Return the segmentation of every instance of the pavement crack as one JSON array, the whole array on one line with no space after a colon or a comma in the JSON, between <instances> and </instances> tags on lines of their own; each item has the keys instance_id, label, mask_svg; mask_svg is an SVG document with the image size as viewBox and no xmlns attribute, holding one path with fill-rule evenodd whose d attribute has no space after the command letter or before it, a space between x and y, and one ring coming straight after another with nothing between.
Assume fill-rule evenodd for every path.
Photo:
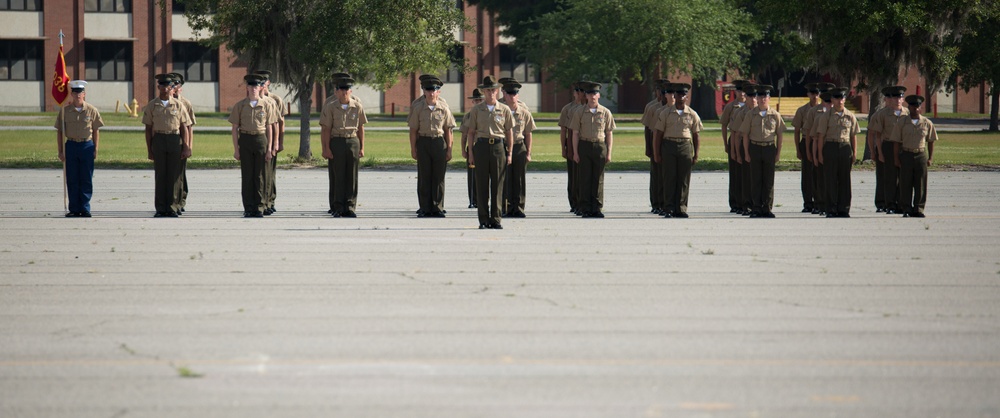
<instances>
[{"instance_id":1,"label":"pavement crack","mask_svg":"<svg viewBox=\"0 0 1000 418\"><path fill-rule=\"evenodd\" d=\"M134 349L130 347L125 343L120 343L118 348L122 351L130 355L131 356L150 359L160 361L160 357L157 355L147 354L139 352Z\"/></svg>"},{"instance_id":2,"label":"pavement crack","mask_svg":"<svg viewBox=\"0 0 1000 418\"><path fill-rule=\"evenodd\" d=\"M96 328L109 323L115 322L115 320L103 320L90 324L63 328L50 333L50 335L63 338L78 338L86 335L86 330Z\"/></svg>"}]
</instances>

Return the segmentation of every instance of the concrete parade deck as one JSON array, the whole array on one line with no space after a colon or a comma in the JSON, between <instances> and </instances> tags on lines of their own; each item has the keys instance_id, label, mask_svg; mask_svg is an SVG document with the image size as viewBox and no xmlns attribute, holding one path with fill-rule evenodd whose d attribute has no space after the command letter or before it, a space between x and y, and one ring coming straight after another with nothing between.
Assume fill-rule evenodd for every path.
<instances>
[{"instance_id":1,"label":"concrete parade deck","mask_svg":"<svg viewBox=\"0 0 1000 418\"><path fill-rule=\"evenodd\" d=\"M648 213L647 174L619 171L606 175L606 219L578 219L567 212L564 173L529 172L527 219L504 219L504 231L478 230L474 209L467 209L464 173L449 172L446 219L416 219L415 171L361 171L358 219L335 219L326 215L326 170L279 170L277 214L263 219L240 218L239 170L192 170L188 212L179 219L153 219L152 170L97 170L92 219L62 219L61 171L0 169L0 417L301 417L989 417L1000 412L1000 172L932 172L925 220L873 213L874 172L855 172L852 219L826 219L799 213L798 172L777 172L775 219L749 219L727 213L725 173L694 173L688 219L663 219Z\"/></svg>"}]
</instances>

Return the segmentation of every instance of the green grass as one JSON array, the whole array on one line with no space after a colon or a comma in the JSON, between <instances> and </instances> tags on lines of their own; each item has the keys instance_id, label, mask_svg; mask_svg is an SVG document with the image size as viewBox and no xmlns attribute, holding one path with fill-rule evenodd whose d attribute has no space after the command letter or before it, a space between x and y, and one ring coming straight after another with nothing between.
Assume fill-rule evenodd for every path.
<instances>
[{"instance_id":1,"label":"green grass","mask_svg":"<svg viewBox=\"0 0 1000 418\"><path fill-rule=\"evenodd\" d=\"M936 147L934 159L936 168L976 166L993 169L1000 167L1000 133L943 133ZM57 158L54 131L0 131L0 168L60 168L61 164ZM105 131L101 133L100 149L96 166L100 168L152 168L152 162L146 159L145 141L142 132ZM374 168L410 167L416 164L410 157L407 132L370 132L365 142L366 156L362 160L363 167ZM202 132L195 135L194 154L188 163L191 168L235 168L239 163L232 158L233 150L231 136L229 132ZM616 132L610 170L648 170L648 161L644 154L644 144L642 132ZM531 170L564 170L566 165L560 154L557 132L539 131L534 137ZM726 158L721 141L721 134L717 131L703 134L697 170L725 170ZM291 132L286 138L286 149L279 157L281 166L307 166L326 167L326 160L322 159L318 133L312 134L310 144L314 159L307 161L296 161L299 147L298 132ZM800 167L789 135L783 148L779 170L796 170ZM452 168L460 168L465 165L457 146L453 154Z\"/></svg>"}]
</instances>

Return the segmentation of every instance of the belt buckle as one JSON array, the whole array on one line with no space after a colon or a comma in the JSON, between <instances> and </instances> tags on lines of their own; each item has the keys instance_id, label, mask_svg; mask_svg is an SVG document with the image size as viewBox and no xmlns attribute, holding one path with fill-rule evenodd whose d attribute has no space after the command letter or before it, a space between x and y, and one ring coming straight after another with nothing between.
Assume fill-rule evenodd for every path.
<instances>
[{"instance_id":1,"label":"belt buckle","mask_svg":"<svg viewBox=\"0 0 1000 418\"><path fill-rule=\"evenodd\" d=\"M488 143L491 145L495 144L496 140L496 138L490 137Z\"/></svg>"}]
</instances>

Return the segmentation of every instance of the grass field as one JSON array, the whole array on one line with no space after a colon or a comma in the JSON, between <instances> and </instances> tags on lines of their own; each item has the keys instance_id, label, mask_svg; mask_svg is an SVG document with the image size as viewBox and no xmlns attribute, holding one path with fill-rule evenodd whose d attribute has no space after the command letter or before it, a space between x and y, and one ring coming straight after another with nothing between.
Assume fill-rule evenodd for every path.
<instances>
[{"instance_id":1,"label":"grass field","mask_svg":"<svg viewBox=\"0 0 1000 418\"><path fill-rule=\"evenodd\" d=\"M1000 169L1000 134L982 133L942 133L935 149L935 169L960 168ZM51 131L0 131L0 168L56 168L62 166L56 157L55 134ZM153 164L147 160L143 132L104 131L101 135L100 149L96 166L102 168L150 168ZM363 166L374 168L388 168L416 165L409 155L408 135L404 132L373 132L366 137ZM237 167L239 163L232 158L233 149L229 132L202 132L195 134L194 156L189 160L189 166L195 168L222 168ZM644 143L642 133L637 131L621 131L616 133L610 170L648 170L648 161L644 154ZM541 131L536 133L530 170L562 170L566 166L560 154L557 132ZM719 131L704 133L697 170L725 170L725 156ZM295 161L298 151L298 132L288 132L286 139L286 151L279 156L281 165L307 167L312 166L325 167L327 162L320 157L319 134L313 133L310 145L314 159L307 161ZM789 134L783 149L779 170L797 170L800 166ZM464 164L456 146L452 164L453 168L460 168Z\"/></svg>"}]
</instances>

